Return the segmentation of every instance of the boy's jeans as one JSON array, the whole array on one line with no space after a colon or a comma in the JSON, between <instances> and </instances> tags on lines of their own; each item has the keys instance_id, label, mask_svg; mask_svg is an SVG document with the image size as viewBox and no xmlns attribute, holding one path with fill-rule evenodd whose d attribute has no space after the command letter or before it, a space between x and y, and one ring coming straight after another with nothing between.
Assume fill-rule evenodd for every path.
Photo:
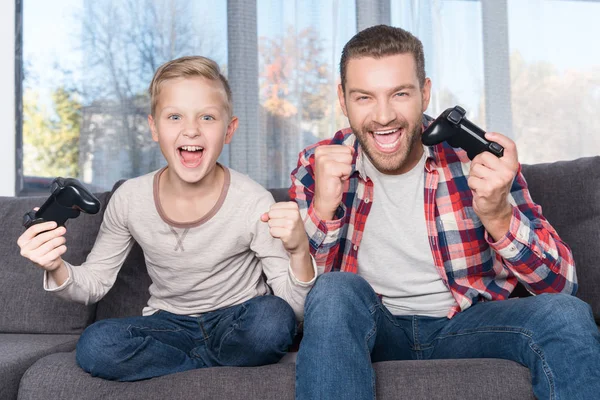
<instances>
[{"instance_id":1,"label":"boy's jeans","mask_svg":"<svg viewBox=\"0 0 600 400\"><path fill-rule=\"evenodd\" d=\"M519 299L478 303L450 319L413 316L393 316L382 304L369 284L361 277L351 273L331 272L319 277L307 298L305 308L304 333L297 358L296 399L351 399L358 400L375 399L375 375L370 362L394 360L477 358L501 358L515 361L530 368L534 393L537 398L569 400L598 398L600 391L600 336L588 304L573 296L558 294L542 295ZM477 371L467 378L477 385Z\"/></svg>"},{"instance_id":2,"label":"boy's jeans","mask_svg":"<svg viewBox=\"0 0 600 400\"><path fill-rule=\"evenodd\" d=\"M239 305L193 317L176 315L165 311L160 311L150 316L112 319L98 321L87 328L77 343L76 358L81 368L95 376L107 379L123 381L134 381L198 368L218 366L255 366L278 362L291 344L296 331L296 320L292 308L281 298L271 295L266 295L254 298Z\"/></svg>"}]
</instances>

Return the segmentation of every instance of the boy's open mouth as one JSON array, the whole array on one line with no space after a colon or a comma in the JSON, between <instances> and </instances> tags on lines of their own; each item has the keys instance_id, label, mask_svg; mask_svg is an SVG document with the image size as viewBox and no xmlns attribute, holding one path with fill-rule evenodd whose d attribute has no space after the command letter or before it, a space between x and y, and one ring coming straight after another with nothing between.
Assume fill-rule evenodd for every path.
<instances>
[{"instance_id":1,"label":"boy's open mouth","mask_svg":"<svg viewBox=\"0 0 600 400\"><path fill-rule=\"evenodd\" d=\"M403 129L401 128L392 128L390 129L374 131L368 131L373 137L376 145L378 149L384 152L391 152L397 150L400 144L400 139L402 135Z\"/></svg>"},{"instance_id":2,"label":"boy's open mouth","mask_svg":"<svg viewBox=\"0 0 600 400\"><path fill-rule=\"evenodd\" d=\"M185 145L184 146L180 146L177 150L179 154L181 162L185 167L192 168L197 167L201 162L203 154L204 148L200 146L195 146Z\"/></svg>"}]
</instances>

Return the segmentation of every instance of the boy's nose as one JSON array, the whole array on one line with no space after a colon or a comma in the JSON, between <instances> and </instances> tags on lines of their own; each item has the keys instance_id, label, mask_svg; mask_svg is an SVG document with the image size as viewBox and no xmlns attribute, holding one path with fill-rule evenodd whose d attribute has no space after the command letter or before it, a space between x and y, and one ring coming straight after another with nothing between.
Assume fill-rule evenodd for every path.
<instances>
[{"instance_id":1,"label":"boy's nose","mask_svg":"<svg viewBox=\"0 0 600 400\"><path fill-rule=\"evenodd\" d=\"M189 123L185 128L183 132L184 136L192 138L200 135L200 130L198 124L194 123Z\"/></svg>"}]
</instances>

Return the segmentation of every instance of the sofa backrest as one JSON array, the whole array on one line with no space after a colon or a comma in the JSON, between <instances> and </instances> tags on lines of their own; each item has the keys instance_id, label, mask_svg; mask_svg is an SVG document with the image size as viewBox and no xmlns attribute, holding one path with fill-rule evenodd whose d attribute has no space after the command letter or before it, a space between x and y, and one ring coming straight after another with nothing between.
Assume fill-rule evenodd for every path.
<instances>
[{"instance_id":1,"label":"sofa backrest","mask_svg":"<svg viewBox=\"0 0 600 400\"><path fill-rule=\"evenodd\" d=\"M63 334L80 333L94 318L96 305L86 306L65 301L43 290L43 271L20 255L17 239L24 231L22 224L23 215L35 207L41 206L47 197L0 197L0 219L2 223L0 247L0 333L59 333ZM75 220L69 220L66 224L67 252L69 261L76 264L82 263L93 246L101 221L109 193L97 194L103 206L100 212L95 215L83 214Z\"/></svg>"},{"instance_id":2,"label":"sofa backrest","mask_svg":"<svg viewBox=\"0 0 600 400\"><path fill-rule=\"evenodd\" d=\"M523 173L527 181L533 200L541 206L543 214L556 230L560 236L570 247L574 255L579 286L577 296L591 305L597 323L600 324L600 156L551 163L528 165L523 165Z\"/></svg>"}]
</instances>

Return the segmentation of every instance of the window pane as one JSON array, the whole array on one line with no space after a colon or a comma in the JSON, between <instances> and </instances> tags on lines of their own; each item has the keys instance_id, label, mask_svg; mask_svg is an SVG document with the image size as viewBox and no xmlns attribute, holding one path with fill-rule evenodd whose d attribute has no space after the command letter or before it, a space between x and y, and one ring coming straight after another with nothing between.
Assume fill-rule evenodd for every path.
<instances>
[{"instance_id":1,"label":"window pane","mask_svg":"<svg viewBox=\"0 0 600 400\"><path fill-rule=\"evenodd\" d=\"M257 2L259 58L259 77L261 116L261 128L266 132L269 173L267 187L290 187L289 173L296 167L299 151L322 138L331 137L338 130L349 125L337 101L337 85L339 81L339 60L343 46L356 32L355 0L301 1L262 0Z\"/></svg>"},{"instance_id":2,"label":"window pane","mask_svg":"<svg viewBox=\"0 0 600 400\"><path fill-rule=\"evenodd\" d=\"M553 0L508 0L508 11L511 69L512 108L515 137L519 150L519 157L522 163L545 162L600 154L600 114L598 110L600 103L600 55L595 42L600 36L600 2Z\"/></svg>"},{"instance_id":3,"label":"window pane","mask_svg":"<svg viewBox=\"0 0 600 400\"><path fill-rule=\"evenodd\" d=\"M207 8L206 3L189 0L60 0L49 2L42 0L25 0L24 5L23 49L25 73L23 103L24 116L23 131L24 175L48 177L63 176L78 177L96 190L109 189L117 180L141 175L161 167L164 163L158 145L153 142L147 123L149 104L147 89L156 67L169 60L184 55L198 54L210 57L226 69L227 49L226 0L213 0ZM35 179L25 177L26 183Z\"/></svg>"},{"instance_id":4,"label":"window pane","mask_svg":"<svg viewBox=\"0 0 600 400\"><path fill-rule=\"evenodd\" d=\"M485 128L485 112L481 14L481 3L477 1L453 0L425 0L416 2L411 0L397 0L391 2L391 24L408 30L420 39L424 45L426 75L432 79L432 100L426 113L435 118L446 108L459 105L466 109L468 118L480 126Z\"/></svg>"}]
</instances>

